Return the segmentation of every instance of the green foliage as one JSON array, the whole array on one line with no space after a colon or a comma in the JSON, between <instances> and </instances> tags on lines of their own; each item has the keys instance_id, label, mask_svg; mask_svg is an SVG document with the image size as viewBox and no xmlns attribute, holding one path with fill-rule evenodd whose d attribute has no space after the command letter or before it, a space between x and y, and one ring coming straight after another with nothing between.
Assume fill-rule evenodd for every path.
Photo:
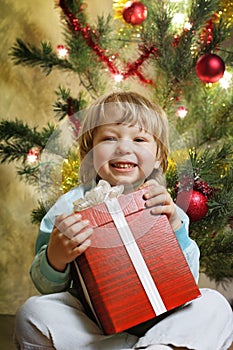
<instances>
[{"instance_id":1,"label":"green foliage","mask_svg":"<svg viewBox=\"0 0 233 350\"><path fill-rule=\"evenodd\" d=\"M29 184L38 187L39 181L39 164L27 164L27 157L28 153L31 148L38 147L39 151L43 150L48 140L53 133L55 129L55 127L49 124L40 131L38 131L36 127L30 129L29 125L17 119L13 121L4 120L0 122L0 163L7 163L16 162L20 163L20 166L17 166L17 173L22 181L23 180Z\"/></svg>"},{"instance_id":2,"label":"green foliage","mask_svg":"<svg viewBox=\"0 0 233 350\"><path fill-rule=\"evenodd\" d=\"M59 86L58 90L55 92L58 98L56 102L54 103L53 108L54 106L54 111L59 121L65 118L65 116L69 115L70 116L82 110L87 107L87 103L85 99L84 98L84 93L82 92L79 93L78 98L72 98L70 89L66 89Z\"/></svg>"},{"instance_id":3,"label":"green foliage","mask_svg":"<svg viewBox=\"0 0 233 350\"><path fill-rule=\"evenodd\" d=\"M39 201L38 203L38 207L33 210L32 209L31 216L31 221L32 223L37 225L39 224L46 213L47 212L44 205L42 201Z\"/></svg>"},{"instance_id":4,"label":"green foliage","mask_svg":"<svg viewBox=\"0 0 233 350\"><path fill-rule=\"evenodd\" d=\"M50 74L53 68L56 67L60 69L67 70L72 70L72 66L67 60L63 59L59 59L56 54L52 52L52 47L50 43L45 42L41 42L41 46L42 47L38 48L33 45L24 43L21 39L17 39L15 44L12 48L10 55L12 58L13 62L17 65L31 66L32 67L39 66L46 75Z\"/></svg>"},{"instance_id":5,"label":"green foliage","mask_svg":"<svg viewBox=\"0 0 233 350\"><path fill-rule=\"evenodd\" d=\"M200 249L201 256L200 263L201 272L203 272L212 279L218 282L226 281L230 278L233 278L233 246L232 242L233 236L233 193L232 189L233 177L233 163L232 165L233 149L232 144L227 143L215 148L209 148L197 150L191 149L189 153L192 166L192 173L190 173L190 167L186 168L185 163L181 165L184 167L178 177L176 166L172 163L169 167L166 176L168 189L175 201L179 184L185 179L185 189L192 189L196 181L203 181L211 190L208 200L208 213L199 221L190 223L190 235L197 243ZM218 265L221 260L221 266Z\"/></svg>"},{"instance_id":6,"label":"green foliage","mask_svg":"<svg viewBox=\"0 0 233 350\"><path fill-rule=\"evenodd\" d=\"M25 162L28 152L30 148L36 146L42 149L46 145L47 141L50 136L54 131L54 127L49 124L43 128L41 132L37 131L35 127L31 129L27 124L17 119L13 121L4 120L0 122L0 157L1 163L9 162L16 161L14 160Z\"/></svg>"},{"instance_id":7,"label":"green foliage","mask_svg":"<svg viewBox=\"0 0 233 350\"><path fill-rule=\"evenodd\" d=\"M229 171L229 167L232 163L233 152L233 148L231 143L225 143L222 145L217 145L214 147L200 148L199 152L194 149L190 150L190 157L192 165L193 170L194 178L202 178L212 186L221 188L225 181L225 186L228 182L228 178L231 174L231 171Z\"/></svg>"},{"instance_id":8,"label":"green foliage","mask_svg":"<svg viewBox=\"0 0 233 350\"><path fill-rule=\"evenodd\" d=\"M194 0L184 4L177 2L143 0L148 10L148 17L139 27L125 24L120 20L114 20L112 15L98 17L95 24L90 24L85 9L85 2L78 0L60 0L56 7L62 10L62 17L64 25L64 45L68 50L68 56L60 59L51 44L44 40L37 47L18 38L9 55L15 64L32 67L39 66L46 75L55 69L74 73L83 89L78 95L73 97L70 89L59 86L56 92L57 99L53 106L56 118L60 121L68 115L71 119L73 114L87 107L87 99L84 90L92 101L109 89L113 78L112 64L116 70L123 73L132 66L132 80L143 74L145 78L149 77L153 84L147 86L153 100L160 103L166 111L170 121L174 123L176 129L190 149L190 159L183 160L183 164L171 164L166 174L167 185L171 196L175 199L179 182L182 177L187 177L194 181L201 180L215 189L208 200L208 214L199 222L191 222L190 233L199 245L201 252L201 271L217 281L223 281L233 277L233 193L232 189L233 177L233 150L232 146L233 124L233 92L232 87L224 91L219 83L211 85L202 83L195 73L196 62L201 55L214 52L221 56L227 66L232 69L233 59L233 52L224 47L224 43L232 31L232 26L222 18L213 22L213 16L219 11L219 0ZM22 165L16 169L20 178L31 184L38 184L38 175L41 164L29 165L26 161L28 150L36 146L42 151L53 133L59 133L51 124L39 131L16 119L14 122L4 120L0 124L0 162L18 162ZM49 187L54 199L58 194L51 184L57 182L58 170L55 166L44 170L47 176L41 190L46 192ZM187 13L187 19L191 25L190 29L182 28L177 29L173 24L174 14L180 10ZM38 202L38 208L32 211L32 223L39 223L46 211L53 203ZM74 159L69 161L65 170L68 175L68 182L64 184L73 186L75 180L70 173L71 168L78 169ZM176 118L176 109L183 104L189 113L183 120ZM207 29L208 21L212 21L211 41L203 40L203 34ZM61 155L60 145L55 142L50 145L54 153ZM149 56L143 61L144 52L150 52ZM127 86L123 80L121 87ZM192 170L189 166L191 161Z\"/></svg>"}]
</instances>

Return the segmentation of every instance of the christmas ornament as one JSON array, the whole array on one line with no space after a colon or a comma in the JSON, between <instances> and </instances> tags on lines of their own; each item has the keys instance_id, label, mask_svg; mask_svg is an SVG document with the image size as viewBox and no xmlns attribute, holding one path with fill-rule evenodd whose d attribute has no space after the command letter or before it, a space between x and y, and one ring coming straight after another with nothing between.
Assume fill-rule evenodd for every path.
<instances>
[{"instance_id":1,"label":"christmas ornament","mask_svg":"<svg viewBox=\"0 0 233 350\"><path fill-rule=\"evenodd\" d=\"M207 202L208 200L206 196L199 192L194 190L189 190L187 191L183 191L179 193L176 199L176 204L186 212L192 222L198 221L202 219L206 215L208 211L208 207Z\"/></svg>"},{"instance_id":2,"label":"christmas ornament","mask_svg":"<svg viewBox=\"0 0 233 350\"><path fill-rule=\"evenodd\" d=\"M133 25L138 25L142 23L147 17L147 9L145 5L139 1L130 1L128 2L127 2L125 7L123 8L122 15L125 21Z\"/></svg>"},{"instance_id":3,"label":"christmas ornament","mask_svg":"<svg viewBox=\"0 0 233 350\"><path fill-rule=\"evenodd\" d=\"M197 60L196 67L195 66L196 73L200 80L207 83L213 83L218 81L223 76L225 69L225 64L221 57L215 54L206 54L202 56Z\"/></svg>"},{"instance_id":4,"label":"christmas ornament","mask_svg":"<svg viewBox=\"0 0 233 350\"><path fill-rule=\"evenodd\" d=\"M27 162L30 164L34 164L38 161L40 153L40 149L37 147L33 147L28 151L27 158Z\"/></svg>"}]
</instances>

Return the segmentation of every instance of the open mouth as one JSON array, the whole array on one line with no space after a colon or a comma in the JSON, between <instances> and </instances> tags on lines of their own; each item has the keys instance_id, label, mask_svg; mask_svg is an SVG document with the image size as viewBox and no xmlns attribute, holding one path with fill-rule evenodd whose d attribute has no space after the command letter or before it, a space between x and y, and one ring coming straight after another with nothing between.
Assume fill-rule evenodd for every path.
<instances>
[{"instance_id":1,"label":"open mouth","mask_svg":"<svg viewBox=\"0 0 233 350\"><path fill-rule=\"evenodd\" d=\"M117 163L119 162L115 163L112 163L111 166L115 168L122 169L131 169L137 166L135 165L137 164L132 163L124 162Z\"/></svg>"}]
</instances>

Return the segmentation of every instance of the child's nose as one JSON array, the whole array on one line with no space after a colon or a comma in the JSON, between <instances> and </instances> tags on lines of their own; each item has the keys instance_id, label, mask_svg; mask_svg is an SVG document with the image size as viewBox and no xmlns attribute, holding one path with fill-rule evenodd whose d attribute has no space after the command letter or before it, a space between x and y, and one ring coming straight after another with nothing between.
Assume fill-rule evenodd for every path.
<instances>
[{"instance_id":1,"label":"child's nose","mask_svg":"<svg viewBox=\"0 0 233 350\"><path fill-rule=\"evenodd\" d=\"M131 148L132 142L130 140L126 139L119 139L117 143L116 149L116 153L122 153L120 154L130 153L132 146Z\"/></svg>"}]
</instances>

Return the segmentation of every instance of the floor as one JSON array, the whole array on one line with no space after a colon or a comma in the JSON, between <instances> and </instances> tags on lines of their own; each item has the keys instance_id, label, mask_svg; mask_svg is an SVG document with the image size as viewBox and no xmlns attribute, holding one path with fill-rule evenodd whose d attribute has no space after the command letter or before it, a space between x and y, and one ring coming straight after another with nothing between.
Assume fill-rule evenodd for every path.
<instances>
[{"instance_id":1,"label":"floor","mask_svg":"<svg viewBox=\"0 0 233 350\"><path fill-rule=\"evenodd\" d=\"M15 350L12 339L13 335L14 316L6 315L0 315L0 349L3 350ZM229 349L229 350L233 350L233 343L232 345ZM71 350L73 349L68 349Z\"/></svg>"}]
</instances>

